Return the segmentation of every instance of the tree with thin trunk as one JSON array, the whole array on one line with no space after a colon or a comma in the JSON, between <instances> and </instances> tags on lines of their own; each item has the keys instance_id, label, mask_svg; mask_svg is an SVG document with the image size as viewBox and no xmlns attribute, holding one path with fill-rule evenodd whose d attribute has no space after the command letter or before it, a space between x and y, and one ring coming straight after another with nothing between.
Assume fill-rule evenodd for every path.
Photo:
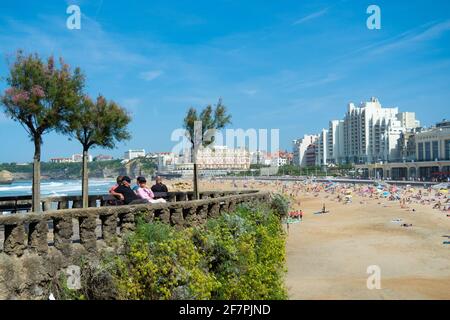
<instances>
[{"instance_id":1,"label":"tree with thin trunk","mask_svg":"<svg viewBox=\"0 0 450 320\"><path fill-rule=\"evenodd\" d=\"M43 143L43 135L53 130L58 130L67 111L78 101L80 93L84 86L84 77L78 67L72 72L69 66L60 58L59 67L55 65L54 57L50 57L44 62L37 54L25 56L22 51L18 51L14 63L10 64L8 76L6 80L8 87L0 98L6 115L15 121L19 122L27 132L34 145L33 179L32 186L32 208L34 212L41 212L40 191L40 175L41 147Z\"/></svg>"},{"instance_id":2,"label":"tree with thin trunk","mask_svg":"<svg viewBox=\"0 0 450 320\"><path fill-rule=\"evenodd\" d=\"M227 115L227 108L222 104L222 100L220 98L214 110L210 104L198 114L196 108L190 108L184 120L183 126L186 131L186 135L191 143L191 156L194 167L193 186L195 199L199 199L198 175L197 152L201 146L207 147L214 143L215 140L214 131L223 129L226 125L231 124L231 115Z\"/></svg>"},{"instance_id":3,"label":"tree with thin trunk","mask_svg":"<svg viewBox=\"0 0 450 320\"><path fill-rule=\"evenodd\" d=\"M83 150L82 179L82 198L83 208L89 207L88 188L88 157L90 149L96 147L111 149L116 148L116 142L119 142L130 139L130 133L126 130L131 118L125 110L113 101L108 101L100 94L95 102L87 96L83 96L78 104L74 106L67 115L62 132L81 143Z\"/></svg>"}]
</instances>

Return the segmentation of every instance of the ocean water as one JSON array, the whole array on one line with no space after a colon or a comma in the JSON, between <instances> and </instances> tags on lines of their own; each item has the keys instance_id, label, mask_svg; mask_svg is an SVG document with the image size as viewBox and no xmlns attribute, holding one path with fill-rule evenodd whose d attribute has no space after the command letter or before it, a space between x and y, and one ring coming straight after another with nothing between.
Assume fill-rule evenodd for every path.
<instances>
[{"instance_id":1,"label":"ocean water","mask_svg":"<svg viewBox=\"0 0 450 320\"><path fill-rule=\"evenodd\" d=\"M41 180L41 197L60 196L66 196L81 195L81 180ZM24 196L32 194L32 182L24 180L25 181L20 181L14 182L10 185L0 185L0 197L15 196ZM89 181L89 194L106 194L111 186L115 184L115 180L105 180L93 179Z\"/></svg>"}]
</instances>

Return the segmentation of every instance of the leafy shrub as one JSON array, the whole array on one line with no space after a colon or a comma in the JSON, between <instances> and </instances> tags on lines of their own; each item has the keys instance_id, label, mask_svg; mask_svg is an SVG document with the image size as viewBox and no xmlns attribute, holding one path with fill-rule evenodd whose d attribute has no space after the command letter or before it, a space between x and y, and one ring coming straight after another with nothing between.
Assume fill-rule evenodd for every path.
<instances>
[{"instance_id":1,"label":"leafy shrub","mask_svg":"<svg viewBox=\"0 0 450 320\"><path fill-rule=\"evenodd\" d=\"M245 299L267 300L287 298L284 282L285 266L285 237L278 215L268 206L253 207L244 205L237 208L235 213L225 214L218 218L208 220L206 224L199 227L179 230L160 222L149 223L139 220L135 231L125 239L123 252L115 256L103 256L103 263L89 270L87 279L82 282L88 287L82 291L82 298L93 299L113 298L124 299L196 299ZM94 287L102 287L98 282L104 280L107 293L103 295Z\"/></svg>"},{"instance_id":2,"label":"leafy shrub","mask_svg":"<svg viewBox=\"0 0 450 320\"><path fill-rule=\"evenodd\" d=\"M128 238L125 256L116 258L117 268L115 276L120 299L210 299L212 291L217 284L215 278L207 272L206 266L202 265L202 257L190 239L192 230L177 231L169 226L159 222L150 224L140 222L136 232Z\"/></svg>"},{"instance_id":3,"label":"leafy shrub","mask_svg":"<svg viewBox=\"0 0 450 320\"><path fill-rule=\"evenodd\" d=\"M205 233L203 237L204 241L200 246L210 264L210 270L222 285L212 295L214 299L232 299L241 300L254 299L258 300L271 299L283 299L287 298L284 286L285 242L284 234L278 217L264 207L253 209L240 207L235 214L225 215L217 219L212 220L207 223Z\"/></svg>"},{"instance_id":4,"label":"leafy shrub","mask_svg":"<svg viewBox=\"0 0 450 320\"><path fill-rule=\"evenodd\" d=\"M290 204L289 200L287 198L280 194L273 194L271 197L271 201L270 206L273 211L277 214L278 214L280 218L284 218L288 216Z\"/></svg>"}]
</instances>

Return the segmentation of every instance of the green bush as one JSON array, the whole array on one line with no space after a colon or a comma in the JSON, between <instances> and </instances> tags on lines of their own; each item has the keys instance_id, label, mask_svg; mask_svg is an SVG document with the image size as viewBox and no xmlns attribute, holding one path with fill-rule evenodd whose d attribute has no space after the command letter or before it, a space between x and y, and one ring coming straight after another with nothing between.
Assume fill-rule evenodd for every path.
<instances>
[{"instance_id":1,"label":"green bush","mask_svg":"<svg viewBox=\"0 0 450 320\"><path fill-rule=\"evenodd\" d=\"M217 219L211 220L207 223L205 230L196 230L201 234L196 237L203 240L199 245L209 263L209 268L221 285L211 294L214 299L226 300L230 299L245 300L285 299L287 295L284 287L285 259L285 240L283 231L280 224L279 218L266 208L262 207L254 209L246 207L240 207L235 214L226 214Z\"/></svg>"},{"instance_id":2,"label":"green bush","mask_svg":"<svg viewBox=\"0 0 450 320\"><path fill-rule=\"evenodd\" d=\"M160 222L146 224L141 221L138 225L137 231L128 238L126 246L126 252L124 256L120 256L116 258L117 267L115 277L119 294L118 299L148 299L152 300L165 299L210 299L212 291L217 284L215 278L207 272L206 266L202 264L202 256L191 240L191 229L178 231Z\"/></svg>"},{"instance_id":3,"label":"green bush","mask_svg":"<svg viewBox=\"0 0 450 320\"><path fill-rule=\"evenodd\" d=\"M270 208L281 218L285 218L287 217L289 213L290 203L288 199L282 195L280 194L272 194L271 199Z\"/></svg>"},{"instance_id":4,"label":"green bush","mask_svg":"<svg viewBox=\"0 0 450 320\"><path fill-rule=\"evenodd\" d=\"M235 213L222 215L218 218L212 219L202 226L180 230L160 222L146 223L142 220L138 221L136 231L129 234L125 240L122 252L116 256L105 255L101 264L84 272L83 290L73 297L89 299L127 299L140 300L171 299L188 299L198 300L205 299L270 300L287 298L284 282L285 268L285 236L278 215L268 206L255 207L247 206L239 206ZM107 294L99 293L100 286Z\"/></svg>"}]
</instances>

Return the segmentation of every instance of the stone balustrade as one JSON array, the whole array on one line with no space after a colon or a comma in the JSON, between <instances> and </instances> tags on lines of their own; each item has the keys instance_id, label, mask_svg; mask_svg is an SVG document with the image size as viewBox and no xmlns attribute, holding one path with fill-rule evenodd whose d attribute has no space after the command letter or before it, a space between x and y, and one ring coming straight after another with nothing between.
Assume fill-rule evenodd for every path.
<instances>
[{"instance_id":1,"label":"stone balustrade","mask_svg":"<svg viewBox=\"0 0 450 320\"><path fill-rule=\"evenodd\" d=\"M48 211L70 209L82 208L82 196L62 196L60 197L47 197L41 199L42 211ZM12 196L10 197L0 197L0 213L3 211L12 212L31 211L31 196ZM168 192L166 199L169 202L190 201L194 199L194 192ZM203 199L218 197L235 194L237 192L231 191L213 191L209 192L200 192L200 198ZM89 207L101 207L106 205L104 198L108 195L89 195ZM250 193L254 191L241 191L238 193Z\"/></svg>"},{"instance_id":2,"label":"stone balustrade","mask_svg":"<svg viewBox=\"0 0 450 320\"><path fill-rule=\"evenodd\" d=\"M50 250L57 250L64 256L70 256L74 245L81 246L88 253L95 253L99 247L110 247L116 239L121 237L128 231L134 230L138 218L151 222L158 220L180 228L203 224L209 217L216 217L225 212L232 212L238 204L248 203L269 202L269 193L256 191L234 191L232 192L202 192L199 200L192 201L193 192L177 192L169 194L169 202L161 204L150 204L109 207L94 207L94 201L101 200L96 196L91 196L90 201L92 208L80 209L80 197L70 197L48 198L43 201L44 204L57 201L59 210L48 210L40 214L32 213L0 216L0 254L11 256L20 257L27 252L41 256L46 256ZM3 228L3 238L1 234Z\"/></svg>"}]
</instances>

